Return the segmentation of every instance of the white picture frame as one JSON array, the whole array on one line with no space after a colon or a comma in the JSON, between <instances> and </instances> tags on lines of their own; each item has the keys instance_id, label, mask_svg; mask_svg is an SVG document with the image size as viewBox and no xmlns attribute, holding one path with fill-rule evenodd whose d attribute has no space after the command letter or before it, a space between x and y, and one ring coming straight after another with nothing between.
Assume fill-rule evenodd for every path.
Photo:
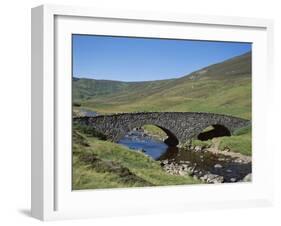
<instances>
[{"instance_id":1,"label":"white picture frame","mask_svg":"<svg viewBox=\"0 0 281 226\"><path fill-rule=\"evenodd\" d=\"M33 217L43 220L49 220L123 215L182 211L200 209L256 206L269 205L273 202L273 178L268 176L264 171L272 171L273 165L272 150L267 149L266 139L259 139L266 136L266 126L267 112L271 109L268 103L272 82L273 23L271 20L248 18L175 14L106 10L66 6L44 5L32 9L32 187L32 201L31 212ZM71 191L71 140L71 71L71 54L69 33L84 33L152 37L178 38L233 41L248 41L253 42L253 182L244 184L170 186L164 187L78 191Z\"/></svg>"}]
</instances>

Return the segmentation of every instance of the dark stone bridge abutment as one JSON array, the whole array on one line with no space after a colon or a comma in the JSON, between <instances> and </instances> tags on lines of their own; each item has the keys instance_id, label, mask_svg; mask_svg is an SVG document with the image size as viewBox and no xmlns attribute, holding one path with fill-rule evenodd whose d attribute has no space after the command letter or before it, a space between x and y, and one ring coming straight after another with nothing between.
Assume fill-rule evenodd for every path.
<instances>
[{"instance_id":1,"label":"dark stone bridge abutment","mask_svg":"<svg viewBox=\"0 0 281 226\"><path fill-rule=\"evenodd\" d=\"M130 131L135 128L150 124L159 127L166 133L168 137L165 143L171 146L175 146L179 143L184 143L190 139L198 136L203 130L209 126L213 126L219 133L225 133L229 132L229 136L237 129L250 125L251 122L248 120L231 116L219 114L209 113L185 112L141 112L139 113L124 113L109 115L103 115L92 117L82 117L74 118L74 123L78 123L93 126L97 131L106 135L109 140L116 142L126 135Z\"/></svg>"}]
</instances>

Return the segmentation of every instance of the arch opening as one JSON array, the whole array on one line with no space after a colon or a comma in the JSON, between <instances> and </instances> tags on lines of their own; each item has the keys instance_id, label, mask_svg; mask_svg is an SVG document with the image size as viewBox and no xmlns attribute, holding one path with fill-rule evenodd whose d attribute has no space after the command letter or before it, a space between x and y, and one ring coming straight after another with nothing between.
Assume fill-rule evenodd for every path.
<instances>
[{"instance_id":1,"label":"arch opening","mask_svg":"<svg viewBox=\"0 0 281 226\"><path fill-rule=\"evenodd\" d=\"M165 155L171 151L171 149L176 149L179 142L175 135L169 130L160 126L152 124L145 124L141 123L139 124L135 124L123 130L124 132L122 136L116 142L127 147L132 150L142 152L156 160L160 158L161 156Z\"/></svg>"},{"instance_id":2,"label":"arch opening","mask_svg":"<svg viewBox=\"0 0 281 226\"><path fill-rule=\"evenodd\" d=\"M198 134L197 139L204 141L209 140L216 137L231 136L231 134L230 130L226 127L222 125L216 124L217 125L213 125L206 128L200 133Z\"/></svg>"},{"instance_id":3,"label":"arch opening","mask_svg":"<svg viewBox=\"0 0 281 226\"><path fill-rule=\"evenodd\" d=\"M166 133L167 137L164 141L164 143L171 147L174 147L178 145L179 144L179 140L177 138L171 131L167 129L156 125L158 127L164 131Z\"/></svg>"},{"instance_id":4,"label":"arch opening","mask_svg":"<svg viewBox=\"0 0 281 226\"><path fill-rule=\"evenodd\" d=\"M139 127L132 129L136 131L140 131L144 132L144 134L161 140L167 145L171 147L177 146L179 143L179 142L176 136L169 130L165 128L155 124L146 124Z\"/></svg>"},{"instance_id":5,"label":"arch opening","mask_svg":"<svg viewBox=\"0 0 281 226\"><path fill-rule=\"evenodd\" d=\"M155 140L160 140L170 147L174 147L178 145L179 144L179 140L177 138L170 130L155 124L146 124L138 126L132 128L129 132L126 133L125 137L146 137L151 138Z\"/></svg>"}]
</instances>

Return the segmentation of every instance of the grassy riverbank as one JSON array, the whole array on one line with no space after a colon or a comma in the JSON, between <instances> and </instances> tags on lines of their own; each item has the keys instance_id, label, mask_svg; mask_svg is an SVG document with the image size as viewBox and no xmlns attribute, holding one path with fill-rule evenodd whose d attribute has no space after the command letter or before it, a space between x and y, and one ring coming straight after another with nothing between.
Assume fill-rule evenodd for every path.
<instances>
[{"instance_id":1,"label":"grassy riverbank","mask_svg":"<svg viewBox=\"0 0 281 226\"><path fill-rule=\"evenodd\" d=\"M159 140L165 140L167 137L167 135L163 130L156 126L152 125L144 125L143 128L148 135L155 137Z\"/></svg>"},{"instance_id":2,"label":"grassy riverbank","mask_svg":"<svg viewBox=\"0 0 281 226\"><path fill-rule=\"evenodd\" d=\"M232 136L218 137L214 139L216 140L209 140L203 141L195 139L192 139L191 142L192 146L199 146L203 148L214 146L218 149L222 151L226 149L229 149L230 151L239 153L244 155L251 156L252 152L252 134L251 127L244 127L234 132ZM167 138L167 136L164 131L157 127L152 125L146 125L143 127L148 134L158 138L159 140L163 140Z\"/></svg>"},{"instance_id":3,"label":"grassy riverbank","mask_svg":"<svg viewBox=\"0 0 281 226\"><path fill-rule=\"evenodd\" d=\"M252 133L250 125L249 127L245 127L238 130L234 132L232 136L229 136L219 137L204 141L193 139L192 138L191 143L192 147L199 146L202 148L207 148L212 147L221 151L222 151L227 149L232 152L236 152L244 155L251 156L252 154Z\"/></svg>"},{"instance_id":4,"label":"grassy riverbank","mask_svg":"<svg viewBox=\"0 0 281 226\"><path fill-rule=\"evenodd\" d=\"M86 189L109 188L136 187L148 186L169 185L191 184L200 183L200 182L188 176L175 176L167 174L161 167L159 162L153 160L142 153L130 150L122 145L102 140L74 129L73 134L73 189Z\"/></svg>"},{"instance_id":5,"label":"grassy riverbank","mask_svg":"<svg viewBox=\"0 0 281 226\"><path fill-rule=\"evenodd\" d=\"M233 136L227 137L223 137L219 138L220 142L219 145L219 149L222 150L228 149L234 152L236 152L240 153L244 155L251 156L252 154L252 134L251 127L245 127L234 132Z\"/></svg>"},{"instance_id":6,"label":"grassy riverbank","mask_svg":"<svg viewBox=\"0 0 281 226\"><path fill-rule=\"evenodd\" d=\"M207 67L178 78L154 81L132 82L101 80L82 78L73 78L73 101L74 115L79 115L82 109L96 112L100 114L108 114L122 112L149 112L153 111L160 112L164 111L177 112L207 112L225 114L240 117L251 120L251 82L251 52ZM74 126L73 137L73 189L113 188L185 184L200 183L191 177L187 176L174 176L166 174L158 163L140 152L133 151L121 145L103 140L103 136L88 128L78 128ZM214 145L216 149L221 150L229 149L234 152L238 152L245 155L251 156L251 128L238 131L231 137L221 137L206 141L192 140L192 146ZM151 125L143 125L145 132L162 140L167 136L161 129Z\"/></svg>"}]
</instances>

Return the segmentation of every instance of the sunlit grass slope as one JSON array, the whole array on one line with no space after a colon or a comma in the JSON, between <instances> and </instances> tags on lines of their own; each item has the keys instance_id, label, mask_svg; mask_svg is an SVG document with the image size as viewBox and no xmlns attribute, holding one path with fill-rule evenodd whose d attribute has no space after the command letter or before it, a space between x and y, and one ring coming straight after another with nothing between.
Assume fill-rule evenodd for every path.
<instances>
[{"instance_id":1,"label":"sunlit grass slope","mask_svg":"<svg viewBox=\"0 0 281 226\"><path fill-rule=\"evenodd\" d=\"M223 150L227 148L234 152L237 152L246 155L251 156L252 154L252 134L251 127L245 127L245 128L238 130L232 135L234 136L227 137L223 137L219 138L220 142L219 145L219 149Z\"/></svg>"},{"instance_id":2,"label":"sunlit grass slope","mask_svg":"<svg viewBox=\"0 0 281 226\"><path fill-rule=\"evenodd\" d=\"M200 182L189 176L175 176L167 174L161 167L159 162L153 160L141 152L132 151L124 146L111 142L100 140L99 139L85 134L74 129L73 134L73 189L88 189L111 188L134 187L168 185L193 184Z\"/></svg>"},{"instance_id":3,"label":"sunlit grass slope","mask_svg":"<svg viewBox=\"0 0 281 226\"><path fill-rule=\"evenodd\" d=\"M92 110L101 113L125 112L146 111L184 111L209 112L225 114L251 119L251 52L231 59L199 70L181 78L176 79L146 82L126 82L110 81L87 79L73 79L73 94L74 100L80 102L82 108Z\"/></svg>"}]
</instances>

